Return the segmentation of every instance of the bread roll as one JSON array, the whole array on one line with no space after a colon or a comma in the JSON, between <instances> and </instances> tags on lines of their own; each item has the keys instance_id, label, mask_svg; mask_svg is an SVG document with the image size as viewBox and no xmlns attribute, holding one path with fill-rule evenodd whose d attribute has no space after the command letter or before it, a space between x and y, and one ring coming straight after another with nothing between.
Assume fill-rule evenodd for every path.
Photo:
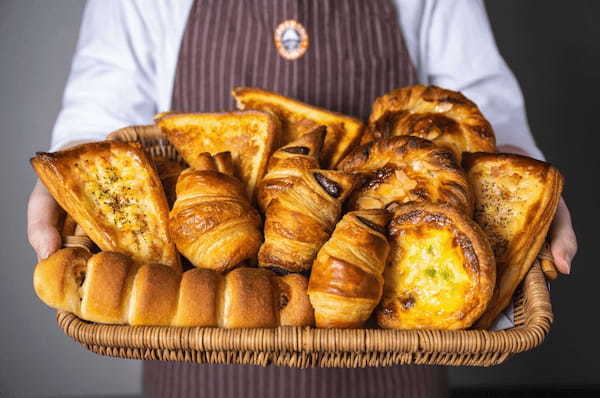
<instances>
[{"instance_id":1,"label":"bread roll","mask_svg":"<svg viewBox=\"0 0 600 398\"><path fill-rule=\"evenodd\" d=\"M202 269L192 269L181 274L167 266L156 264L137 266L128 256L114 252L103 252L93 255L81 248L66 248L58 251L37 265L34 272L34 288L39 298L48 305L59 310L72 312L84 320L101 323L158 326L246 328L267 328L279 326L308 326L314 323L313 311L306 292L308 283L305 277L296 274L281 277L266 269L240 267L225 275Z\"/></svg>"}]
</instances>

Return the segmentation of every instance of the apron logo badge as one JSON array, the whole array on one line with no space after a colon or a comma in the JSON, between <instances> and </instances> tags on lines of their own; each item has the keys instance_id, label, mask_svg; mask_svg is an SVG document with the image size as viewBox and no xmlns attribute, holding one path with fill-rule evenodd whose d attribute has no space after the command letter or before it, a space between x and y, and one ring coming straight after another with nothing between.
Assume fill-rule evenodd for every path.
<instances>
[{"instance_id":1,"label":"apron logo badge","mask_svg":"<svg viewBox=\"0 0 600 398\"><path fill-rule=\"evenodd\" d=\"M293 20L286 20L279 24L275 31L274 38L276 49L283 58L287 60L294 60L300 58L307 51L309 42L305 28L297 21Z\"/></svg>"}]
</instances>

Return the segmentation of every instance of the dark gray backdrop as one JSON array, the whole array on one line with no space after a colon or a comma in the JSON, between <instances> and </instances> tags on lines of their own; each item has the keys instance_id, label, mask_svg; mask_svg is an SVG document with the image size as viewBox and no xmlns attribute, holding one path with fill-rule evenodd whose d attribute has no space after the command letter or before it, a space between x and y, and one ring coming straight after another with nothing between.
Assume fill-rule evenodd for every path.
<instances>
[{"instance_id":1,"label":"dark gray backdrop","mask_svg":"<svg viewBox=\"0 0 600 398\"><path fill-rule=\"evenodd\" d=\"M566 198L574 213L581 250L575 261L573 275L551 284L556 321L546 342L538 349L512 358L506 364L492 368L453 368L450 372L452 385L537 386L600 384L599 367L596 360L600 353L595 337L598 326L597 296L599 272L593 254L599 204L595 186L600 171L595 120L600 111L596 97L600 79L599 28L595 20L600 13L600 1L495 0L486 2L500 50L517 75L525 94L530 123L536 139L549 160L556 164L566 176ZM0 325L0 396L99 395L139 393L139 362L103 358L87 352L64 336L54 325L54 315L36 299L30 284L34 257L25 239L25 202L35 179L26 161L35 151L48 148L50 130L55 120L77 35L83 3L77 0L34 1L2 0L0 4L0 93L0 119L2 126L0 149L0 190L2 198L0 209L0 310L2 314Z\"/></svg>"}]
</instances>

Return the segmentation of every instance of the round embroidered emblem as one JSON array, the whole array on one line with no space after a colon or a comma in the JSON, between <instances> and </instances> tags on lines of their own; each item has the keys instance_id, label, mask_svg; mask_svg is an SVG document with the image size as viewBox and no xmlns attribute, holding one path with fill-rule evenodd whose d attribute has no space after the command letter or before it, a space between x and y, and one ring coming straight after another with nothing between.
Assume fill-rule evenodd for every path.
<instances>
[{"instance_id":1,"label":"round embroidered emblem","mask_svg":"<svg viewBox=\"0 0 600 398\"><path fill-rule=\"evenodd\" d=\"M275 31L274 38L275 45L280 55L287 60L294 60L300 58L307 51L309 43L308 36L305 29L298 21L292 20L286 20L279 24Z\"/></svg>"}]
</instances>

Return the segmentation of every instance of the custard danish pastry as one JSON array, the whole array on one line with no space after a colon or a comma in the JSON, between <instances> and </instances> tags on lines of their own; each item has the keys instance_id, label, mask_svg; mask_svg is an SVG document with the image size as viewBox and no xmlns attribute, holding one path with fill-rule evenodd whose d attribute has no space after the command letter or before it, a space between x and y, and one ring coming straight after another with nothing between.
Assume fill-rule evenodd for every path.
<instances>
[{"instance_id":1,"label":"custard danish pastry","mask_svg":"<svg viewBox=\"0 0 600 398\"><path fill-rule=\"evenodd\" d=\"M391 249L389 264L384 273L384 292L377 315L378 324L383 328L406 329L462 329L471 326L483 313L493 293L496 274L493 252L483 232L476 223L451 206L427 203L396 205L389 229Z\"/></svg>"}]
</instances>

